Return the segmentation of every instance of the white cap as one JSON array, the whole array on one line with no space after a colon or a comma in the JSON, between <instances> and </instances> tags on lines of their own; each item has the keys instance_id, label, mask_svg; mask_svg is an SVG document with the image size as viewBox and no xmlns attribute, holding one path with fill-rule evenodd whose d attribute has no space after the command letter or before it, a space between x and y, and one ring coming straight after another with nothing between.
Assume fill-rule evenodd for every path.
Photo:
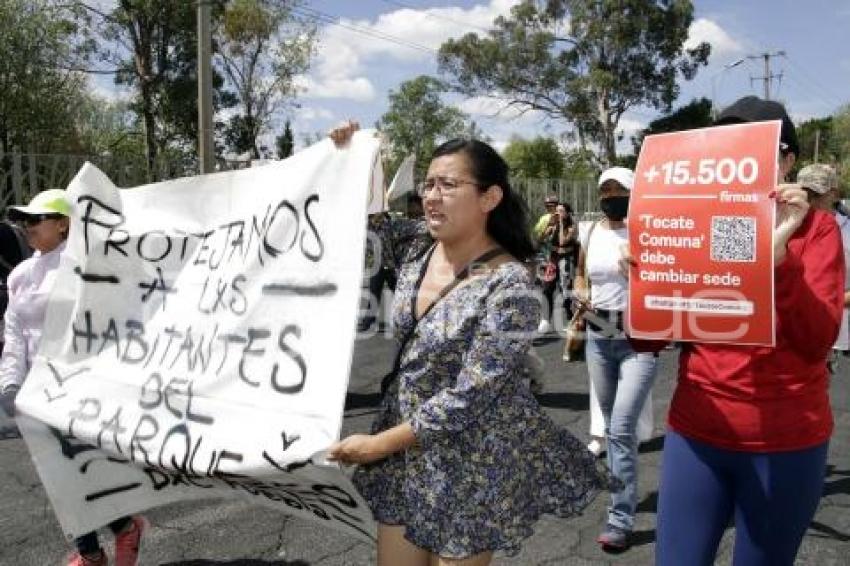
<instances>
[{"instance_id":1,"label":"white cap","mask_svg":"<svg viewBox=\"0 0 850 566\"><path fill-rule=\"evenodd\" d=\"M29 216L45 214L59 214L65 216L69 216L71 211L70 205L66 199L66 194L64 190L60 189L49 189L41 192L31 199L28 205L24 206L13 206L9 207L9 216L14 220L25 216Z\"/></svg>"},{"instance_id":2,"label":"white cap","mask_svg":"<svg viewBox=\"0 0 850 566\"><path fill-rule=\"evenodd\" d=\"M634 181L634 174L632 170L624 167L612 167L602 172L597 183L597 187L601 187L606 181L615 180L626 189L630 191L633 189Z\"/></svg>"}]
</instances>

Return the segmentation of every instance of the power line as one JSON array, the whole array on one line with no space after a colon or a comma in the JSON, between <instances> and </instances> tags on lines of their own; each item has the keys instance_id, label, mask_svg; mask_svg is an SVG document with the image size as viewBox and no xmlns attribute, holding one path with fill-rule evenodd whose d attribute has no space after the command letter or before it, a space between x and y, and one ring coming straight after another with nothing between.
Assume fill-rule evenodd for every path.
<instances>
[{"instance_id":1,"label":"power line","mask_svg":"<svg viewBox=\"0 0 850 566\"><path fill-rule=\"evenodd\" d=\"M827 102L821 95L825 95L834 101L832 93L821 84L817 86L814 84L806 84L804 89L808 97L812 97L811 94L816 94L813 98L817 98L820 102ZM753 39L763 51L769 51L763 35L759 35L758 30L750 30L751 39ZM808 74L803 67L797 64L795 60L786 54L784 58L800 71L800 74ZM824 105L828 108L835 107L841 107L844 102L828 102ZM818 80L812 80L811 83L818 83ZM802 82L797 83L803 86Z\"/></svg>"},{"instance_id":2,"label":"power line","mask_svg":"<svg viewBox=\"0 0 850 566\"><path fill-rule=\"evenodd\" d=\"M430 54L438 54L438 51L426 46L395 36L374 30L348 23L343 23L339 17L314 9L301 6L302 7L293 8L293 12L304 17L314 19L323 23L337 26L375 39L379 39L402 46Z\"/></svg>"},{"instance_id":3,"label":"power line","mask_svg":"<svg viewBox=\"0 0 850 566\"><path fill-rule=\"evenodd\" d=\"M830 91L812 75L808 71L804 66L799 64L793 59L793 58L787 57L785 58L799 71L801 75L806 75L806 79L813 89L817 90L824 95L828 97L829 102L837 108L841 107L845 103L836 98L833 98L833 93Z\"/></svg>"}]
</instances>

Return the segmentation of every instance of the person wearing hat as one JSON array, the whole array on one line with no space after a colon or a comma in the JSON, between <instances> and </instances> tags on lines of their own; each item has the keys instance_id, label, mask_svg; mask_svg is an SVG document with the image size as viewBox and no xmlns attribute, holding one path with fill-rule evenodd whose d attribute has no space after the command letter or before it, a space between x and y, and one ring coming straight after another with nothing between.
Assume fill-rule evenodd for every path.
<instances>
[{"instance_id":1,"label":"person wearing hat","mask_svg":"<svg viewBox=\"0 0 850 566\"><path fill-rule=\"evenodd\" d=\"M807 193L810 206L833 214L838 224L842 239L845 261L846 271L844 290L844 311L838 337L833 347L833 355L830 360L829 366L831 373L835 373L838 361L837 354L842 353L846 356L850 354L850 217L837 211L840 204L840 193L837 173L831 166L823 164L812 164L800 169L797 178L797 182Z\"/></svg>"},{"instance_id":2,"label":"person wearing hat","mask_svg":"<svg viewBox=\"0 0 850 566\"><path fill-rule=\"evenodd\" d=\"M14 415L14 399L29 370L33 355L37 350L49 294L55 279L56 271L69 229L69 207L62 190L47 190L36 195L27 206L11 206L8 211L8 218L25 226L27 242L35 250L35 254L12 270L7 279L9 302L5 315L4 350L0 367L0 398L4 410L10 415Z\"/></svg>"},{"instance_id":3,"label":"person wearing hat","mask_svg":"<svg viewBox=\"0 0 850 566\"><path fill-rule=\"evenodd\" d=\"M38 351L49 297L56 280L61 255L64 250L69 231L69 217L71 208L62 189L40 191L26 206L11 206L8 211L9 218L24 225L28 243L35 251L33 256L17 265L7 279L9 301L5 316L5 345L0 362L0 406L10 417L15 415L14 400L31 367L34 355ZM139 516L118 519L108 525L116 536L116 566L135 566L138 561L138 549L145 521ZM69 558L68 566L105 566L108 559L100 546L96 533L92 532L75 539L77 551Z\"/></svg>"},{"instance_id":4,"label":"person wearing hat","mask_svg":"<svg viewBox=\"0 0 850 566\"><path fill-rule=\"evenodd\" d=\"M775 193L774 261L775 347L690 342L682 345L677 383L670 406L661 468L657 522L656 565L669 566L713 564L723 532L734 520L735 532L733 563L754 566L791 566L822 494L829 439L833 428L826 361L837 335L844 304L844 256L838 226L830 213L810 207L805 190L798 185L779 184ZM792 121L781 104L751 96L739 100L721 113L717 125L774 120L781 121L777 183L783 183L800 150Z\"/></svg>"},{"instance_id":5,"label":"person wearing hat","mask_svg":"<svg viewBox=\"0 0 850 566\"><path fill-rule=\"evenodd\" d=\"M548 195L544 202L546 211L538 220L532 232L538 251L539 264L536 279L541 288L546 304L541 313L541 320L536 331L540 334L548 334L552 329L551 321L555 316L554 296L561 276L562 259L567 255L567 248L574 237L574 230L571 231L572 225L572 219L565 206L560 204L557 195Z\"/></svg>"},{"instance_id":6,"label":"person wearing hat","mask_svg":"<svg viewBox=\"0 0 850 566\"><path fill-rule=\"evenodd\" d=\"M599 204L604 218L591 226L582 243L573 291L580 308L586 309L585 321L587 326L585 352L587 367L593 389L596 393L604 421L604 429L607 442L607 463L612 473L625 487L612 495L612 504L608 510L606 523L597 541L605 550L623 550L629 546L635 519L638 490L638 446L637 423L657 375L657 356L652 353L637 352L626 338L623 328L623 315L628 303L628 282L622 264L622 248L629 243L626 222L630 192L634 183L633 171L622 167L612 167L602 172L598 180Z\"/></svg>"}]
</instances>

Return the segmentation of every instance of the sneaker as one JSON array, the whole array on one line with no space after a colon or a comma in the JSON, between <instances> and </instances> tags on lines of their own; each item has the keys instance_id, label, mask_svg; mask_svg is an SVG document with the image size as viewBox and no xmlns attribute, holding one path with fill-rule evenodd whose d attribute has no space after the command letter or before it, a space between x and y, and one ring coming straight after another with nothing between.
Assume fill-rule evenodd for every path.
<instances>
[{"instance_id":1,"label":"sneaker","mask_svg":"<svg viewBox=\"0 0 850 566\"><path fill-rule=\"evenodd\" d=\"M604 447L598 439L594 438L587 446L587 448L594 456L598 457L603 453Z\"/></svg>"},{"instance_id":2,"label":"sneaker","mask_svg":"<svg viewBox=\"0 0 850 566\"><path fill-rule=\"evenodd\" d=\"M626 530L608 523L602 533L598 536L597 541L601 546L603 550L610 551L621 551L627 549L629 545L628 539L630 532Z\"/></svg>"},{"instance_id":3,"label":"sneaker","mask_svg":"<svg viewBox=\"0 0 850 566\"><path fill-rule=\"evenodd\" d=\"M131 519L131 525L123 531L115 536L115 560L116 566L138 566L141 539L146 527L145 520L139 516L133 516Z\"/></svg>"},{"instance_id":4,"label":"sneaker","mask_svg":"<svg viewBox=\"0 0 850 566\"><path fill-rule=\"evenodd\" d=\"M537 330L538 334L547 334L552 330L551 325L549 321L544 319L540 322Z\"/></svg>"},{"instance_id":5,"label":"sneaker","mask_svg":"<svg viewBox=\"0 0 850 566\"><path fill-rule=\"evenodd\" d=\"M75 552L69 559L67 566L108 566L108 559L103 550L100 550L98 555L90 555L82 556L79 552Z\"/></svg>"}]
</instances>

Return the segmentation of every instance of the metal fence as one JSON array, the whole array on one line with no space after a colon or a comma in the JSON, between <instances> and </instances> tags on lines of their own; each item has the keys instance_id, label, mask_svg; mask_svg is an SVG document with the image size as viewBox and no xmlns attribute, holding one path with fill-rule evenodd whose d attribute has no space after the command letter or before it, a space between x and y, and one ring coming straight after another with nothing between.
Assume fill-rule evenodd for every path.
<instances>
[{"instance_id":1,"label":"metal fence","mask_svg":"<svg viewBox=\"0 0 850 566\"><path fill-rule=\"evenodd\" d=\"M0 151L0 211L4 213L7 206L26 202L39 191L51 188L65 188L87 160L97 166L119 187L133 187L149 182L147 166L143 159L136 160L106 155L95 156L73 155L5 153ZM597 209L594 179L512 179L513 187L529 206L532 221L544 212L543 199L550 194L557 195L561 201L570 205L578 218L585 218ZM194 174L191 163L162 159L156 166L157 178L164 180ZM229 170L242 168L248 165L244 162L221 161L217 165L218 170Z\"/></svg>"},{"instance_id":2,"label":"metal fence","mask_svg":"<svg viewBox=\"0 0 850 566\"><path fill-rule=\"evenodd\" d=\"M569 204L577 218L584 219L595 216L598 209L595 179L587 178L585 179L511 179L512 186L525 201L529 208L532 221L544 213L544 198L549 195L556 195L561 203Z\"/></svg>"}]
</instances>

